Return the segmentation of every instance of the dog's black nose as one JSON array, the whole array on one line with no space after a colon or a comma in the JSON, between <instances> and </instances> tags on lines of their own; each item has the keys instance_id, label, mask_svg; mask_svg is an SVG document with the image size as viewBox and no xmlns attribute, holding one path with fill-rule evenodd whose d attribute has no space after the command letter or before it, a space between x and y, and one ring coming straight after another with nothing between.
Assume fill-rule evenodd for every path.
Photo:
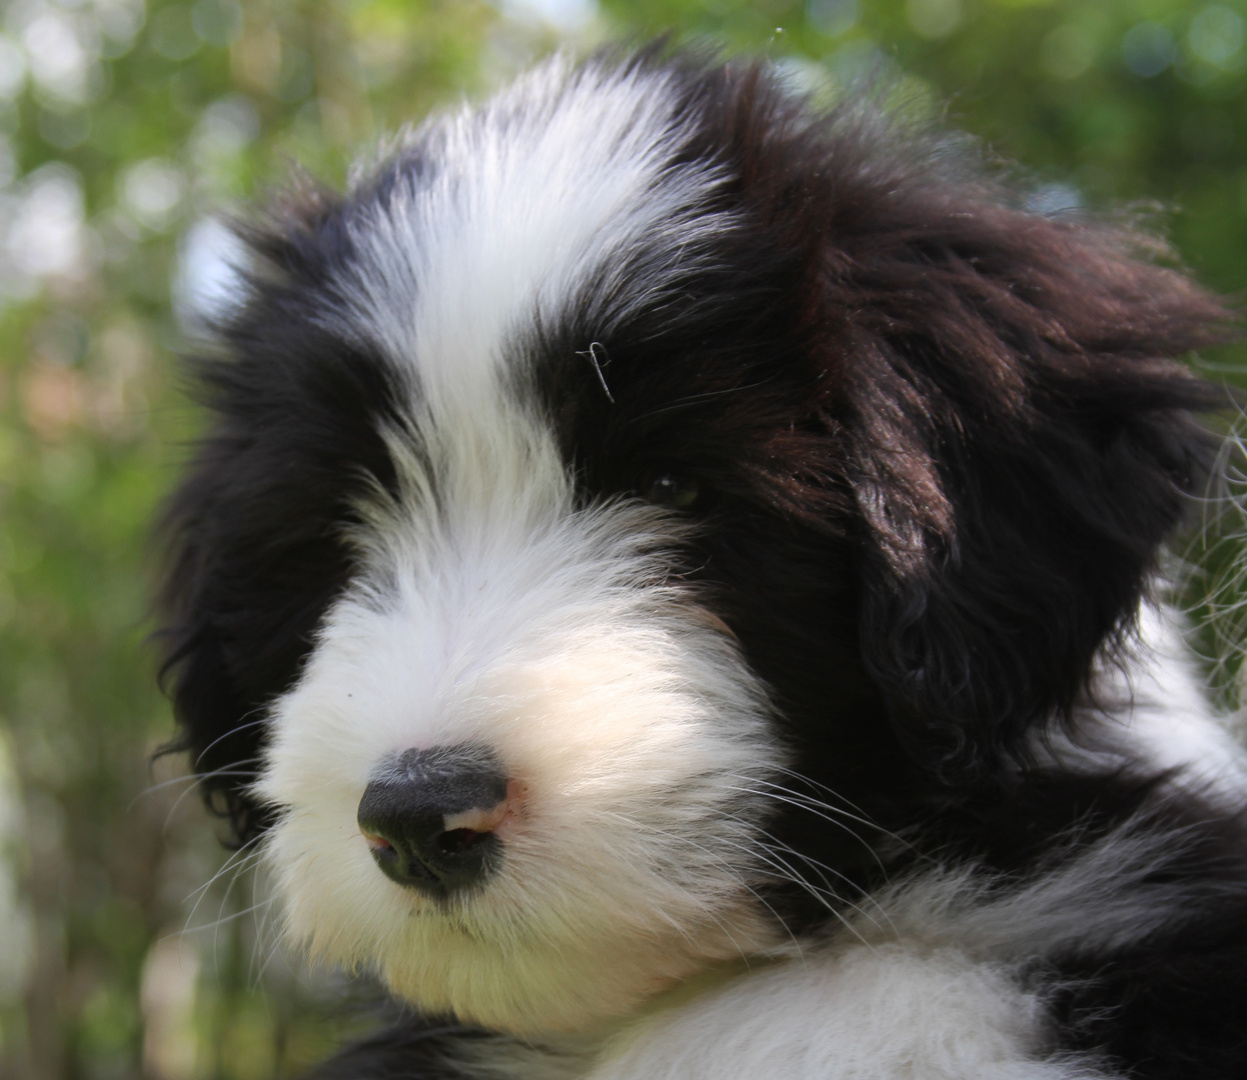
<instances>
[{"instance_id":1,"label":"dog's black nose","mask_svg":"<svg viewBox=\"0 0 1247 1080\"><path fill-rule=\"evenodd\" d=\"M439 897L481 883L501 860L502 846L494 831L507 814L507 778L496 755L484 748L468 746L410 750L400 755L366 787L358 809L357 821L381 870L394 881Z\"/></svg>"}]
</instances>

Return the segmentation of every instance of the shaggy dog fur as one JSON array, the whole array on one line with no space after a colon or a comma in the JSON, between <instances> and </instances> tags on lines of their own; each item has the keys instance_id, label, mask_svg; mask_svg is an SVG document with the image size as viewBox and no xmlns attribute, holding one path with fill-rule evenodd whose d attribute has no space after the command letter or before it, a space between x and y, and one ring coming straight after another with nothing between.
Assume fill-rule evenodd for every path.
<instances>
[{"instance_id":1,"label":"shaggy dog fur","mask_svg":"<svg viewBox=\"0 0 1247 1080\"><path fill-rule=\"evenodd\" d=\"M1226 336L1228 313L1128 229L1035 212L948 139L906 132L868 107L815 110L762 66L724 65L659 50L544 66L482 107L436 119L402 140L340 195L298 189L246 235L252 258L241 295L197 369L215 420L166 516L173 557L163 600L169 671L184 744L242 843L262 843L291 938L328 962L374 970L413 1016L321 1067L322 1078L660 1078L1240 1080L1247 1072L1247 786L1238 753L1203 700L1170 615L1153 603L1159 552L1205 484L1217 445L1192 417L1222 402L1174 358Z\"/></svg>"}]
</instances>

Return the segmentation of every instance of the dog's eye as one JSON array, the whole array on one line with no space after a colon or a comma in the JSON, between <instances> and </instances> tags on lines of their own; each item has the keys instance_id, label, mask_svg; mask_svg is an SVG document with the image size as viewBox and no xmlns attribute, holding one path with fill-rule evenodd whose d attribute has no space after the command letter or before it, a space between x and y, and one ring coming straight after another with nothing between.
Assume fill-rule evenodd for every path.
<instances>
[{"instance_id":1,"label":"dog's eye","mask_svg":"<svg viewBox=\"0 0 1247 1080\"><path fill-rule=\"evenodd\" d=\"M643 487L642 494L649 501L655 504L682 510L689 510L695 508L701 500L701 489L696 480L690 477L672 473L659 473L650 478Z\"/></svg>"}]
</instances>

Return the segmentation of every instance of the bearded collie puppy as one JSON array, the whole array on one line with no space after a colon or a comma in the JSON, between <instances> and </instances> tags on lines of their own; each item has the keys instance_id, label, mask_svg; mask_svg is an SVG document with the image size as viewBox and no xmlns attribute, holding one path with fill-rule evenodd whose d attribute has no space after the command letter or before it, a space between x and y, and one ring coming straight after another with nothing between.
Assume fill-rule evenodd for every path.
<instances>
[{"instance_id":1,"label":"bearded collie puppy","mask_svg":"<svg viewBox=\"0 0 1247 1080\"><path fill-rule=\"evenodd\" d=\"M1247 784L1239 752L1207 703L1157 583L1161 549L1203 494L1219 447L1194 417L1224 402L1176 359L1233 332L1228 309L1155 257L1161 245L1124 227L1042 212L977 166L963 143L910 129L859 103L818 110L768 69L657 49L543 66L481 107L441 116L400 140L338 195L303 185L242 231L251 251L239 295L195 369L214 420L168 510L164 642L183 743L241 843L263 847L290 940L324 962L374 972L411 1012L314 1074L342 1080L759 1080L1241 1080L1247 1073Z\"/></svg>"}]
</instances>

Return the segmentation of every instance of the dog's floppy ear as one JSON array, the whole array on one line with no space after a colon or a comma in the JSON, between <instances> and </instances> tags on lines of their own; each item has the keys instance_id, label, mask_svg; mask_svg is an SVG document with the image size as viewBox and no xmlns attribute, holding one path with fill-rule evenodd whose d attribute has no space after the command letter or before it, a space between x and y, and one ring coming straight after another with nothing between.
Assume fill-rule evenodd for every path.
<instances>
[{"instance_id":1,"label":"dog's floppy ear","mask_svg":"<svg viewBox=\"0 0 1247 1080\"><path fill-rule=\"evenodd\" d=\"M169 557L159 604L164 681L171 694L182 737L167 750L189 752L210 804L230 819L236 839L243 842L265 825L265 811L248 796L265 738L267 706L295 680L325 612L345 584L353 564L344 535L356 501L371 485L392 483L393 468L381 434L399 396L386 365L359 343L333 334L327 272L332 261L346 255L340 208L306 193L301 204L280 207L266 227L244 234L253 257L245 296L217 333L214 350L191 364L201 398L211 411L211 423L180 486L166 505L161 532Z\"/></svg>"},{"instance_id":2,"label":"dog's floppy ear","mask_svg":"<svg viewBox=\"0 0 1247 1080\"><path fill-rule=\"evenodd\" d=\"M1162 544L1202 489L1214 445L1190 414L1221 405L1223 393L1192 377L1174 357L1227 337L1227 309L1178 272L1151 263L1159 245L1126 229L1025 213L986 185L912 177L878 191L846 190L822 272L834 339L827 407L857 507L862 588L861 642L867 666L913 752L948 776L1000 764L1003 755L1023 756L1037 727L1062 716L1085 684L1098 649L1131 619Z\"/></svg>"}]
</instances>

